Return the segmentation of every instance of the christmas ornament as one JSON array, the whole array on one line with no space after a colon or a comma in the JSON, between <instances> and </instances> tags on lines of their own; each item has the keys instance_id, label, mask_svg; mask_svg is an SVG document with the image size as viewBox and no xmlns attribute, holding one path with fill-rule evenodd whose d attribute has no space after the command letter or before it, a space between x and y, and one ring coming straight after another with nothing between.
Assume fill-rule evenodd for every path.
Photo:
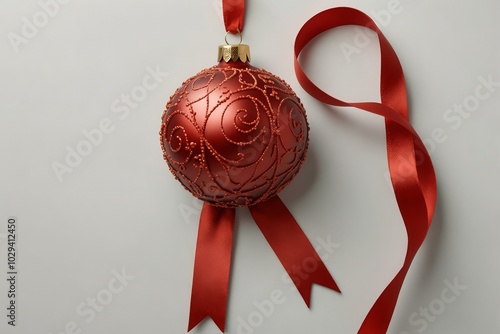
<instances>
[{"instance_id":1,"label":"christmas ornament","mask_svg":"<svg viewBox=\"0 0 500 334\"><path fill-rule=\"evenodd\" d=\"M248 45L239 44L219 46L219 65L202 71L185 82L171 98L162 118L161 141L165 159L176 178L195 196L216 206L233 207L253 205L273 197L287 185L297 173L305 157L308 140L308 125L302 104L288 84L272 74L249 65L250 54Z\"/></svg>"},{"instance_id":2,"label":"christmas ornament","mask_svg":"<svg viewBox=\"0 0 500 334\"><path fill-rule=\"evenodd\" d=\"M248 206L253 218L309 307L312 283L316 283L340 292L328 270L296 221L278 195L294 178L306 156L309 129L303 105L287 83L271 73L251 66L249 46L240 43L235 45L227 44L219 47L219 64L200 72L183 83L171 97L162 116L160 140L164 156L170 170L186 189L204 202L201 214L196 248L188 332L209 315L223 332L224 331L236 206ZM368 16L354 9L342 7L324 11L310 19L298 33L295 44L295 70L299 81L306 91L319 100L330 105L355 107L383 116L386 127L388 165L396 198L408 235L407 253L401 269L373 305L359 330L361 334L385 333L389 325L403 281L417 251L424 240L432 219L436 198L436 181L430 157L422 141L409 122L404 76L398 58L387 40ZM322 32L342 25L356 25L368 27L378 33L381 52L381 103L369 102L351 103L338 100L318 88L304 73L298 60L299 54L308 42ZM244 0L223 0L224 21L227 32L241 36L244 16ZM303 267L305 262L309 263L308 275L296 277L296 269Z\"/></svg>"}]
</instances>

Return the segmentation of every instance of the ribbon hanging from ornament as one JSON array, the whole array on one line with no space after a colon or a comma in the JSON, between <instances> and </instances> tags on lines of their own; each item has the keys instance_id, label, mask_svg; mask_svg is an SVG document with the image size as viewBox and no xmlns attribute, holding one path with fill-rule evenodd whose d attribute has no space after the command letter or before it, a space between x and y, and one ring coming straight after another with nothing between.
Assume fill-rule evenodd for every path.
<instances>
[{"instance_id":1,"label":"ribbon hanging from ornament","mask_svg":"<svg viewBox=\"0 0 500 334\"><path fill-rule=\"evenodd\" d=\"M202 208L196 250L191 301L191 307L188 332L209 315L221 330L224 333L229 279L232 242L235 213L235 208L221 208L205 202ZM340 292L335 282L317 253L291 214L277 195L272 198L249 207L252 217L289 275L293 277L295 269L302 267L305 259L315 260L315 270L299 280L293 279L293 281L308 307L310 306L310 296L313 282Z\"/></svg>"},{"instance_id":2,"label":"ribbon hanging from ornament","mask_svg":"<svg viewBox=\"0 0 500 334\"><path fill-rule=\"evenodd\" d=\"M394 50L373 20L361 11L346 7L339 7L323 11L306 22L297 35L294 48L294 65L298 81L309 94L323 103L335 106L359 108L381 116L385 118L387 156L390 176L398 206L405 225L408 237L407 251L403 265L397 274L378 298L366 317L359 330L359 334L386 333L405 277L416 253L424 241L433 217L437 195L435 174L429 154L422 141L409 122L405 82L402 67ZM377 33L381 52L381 76L380 85L381 103L371 102L345 102L331 96L316 86L303 71L298 60L301 51L314 37L327 30L346 25L356 25L366 27Z\"/></svg>"}]
</instances>

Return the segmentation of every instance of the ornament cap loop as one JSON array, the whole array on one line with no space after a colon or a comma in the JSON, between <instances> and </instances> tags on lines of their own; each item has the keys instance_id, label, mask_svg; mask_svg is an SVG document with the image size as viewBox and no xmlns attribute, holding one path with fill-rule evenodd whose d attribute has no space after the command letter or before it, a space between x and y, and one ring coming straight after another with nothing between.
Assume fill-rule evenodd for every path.
<instances>
[{"instance_id":1,"label":"ornament cap loop","mask_svg":"<svg viewBox=\"0 0 500 334\"><path fill-rule=\"evenodd\" d=\"M238 35L239 39L238 45L240 45L242 42L242 34L239 29L237 29L237 33L234 35ZM234 34L229 31L227 31L224 40L225 38L226 45L230 45L232 43L229 43L227 38L229 34Z\"/></svg>"},{"instance_id":2,"label":"ornament cap loop","mask_svg":"<svg viewBox=\"0 0 500 334\"><path fill-rule=\"evenodd\" d=\"M218 60L219 62L223 60L228 63L231 60L235 62L239 60L243 62L249 62L251 58L250 55L250 49L248 45L244 44L230 44L226 45L220 45L218 49Z\"/></svg>"}]
</instances>

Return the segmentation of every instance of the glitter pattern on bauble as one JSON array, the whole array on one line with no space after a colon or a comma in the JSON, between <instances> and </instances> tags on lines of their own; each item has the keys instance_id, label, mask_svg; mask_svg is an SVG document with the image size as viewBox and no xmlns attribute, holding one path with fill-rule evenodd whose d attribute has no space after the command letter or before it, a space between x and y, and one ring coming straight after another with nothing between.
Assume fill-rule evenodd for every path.
<instances>
[{"instance_id":1,"label":"glitter pattern on bauble","mask_svg":"<svg viewBox=\"0 0 500 334\"><path fill-rule=\"evenodd\" d=\"M219 65L206 69L184 82L170 99L162 116L160 140L166 162L174 176L195 196L216 206L227 207L249 206L266 200L275 195L288 185L298 172L306 154L308 143L308 124L303 106L289 85L275 75L240 61L221 61Z\"/></svg>"}]
</instances>

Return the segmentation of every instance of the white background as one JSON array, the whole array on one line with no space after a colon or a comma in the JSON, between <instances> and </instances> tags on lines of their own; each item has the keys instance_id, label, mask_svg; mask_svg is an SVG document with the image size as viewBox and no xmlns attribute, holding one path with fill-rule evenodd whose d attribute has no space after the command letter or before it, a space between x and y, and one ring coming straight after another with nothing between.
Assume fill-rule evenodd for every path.
<instances>
[{"instance_id":1,"label":"white background","mask_svg":"<svg viewBox=\"0 0 500 334\"><path fill-rule=\"evenodd\" d=\"M0 5L0 273L0 333L186 333L199 204L174 180L162 158L158 134L162 110L170 95L186 78L215 63L217 47L225 39L218 0L74 1L54 7L46 23L38 0L2 1ZM293 71L292 53L294 37L304 22L318 12L338 5L359 8L377 20L402 62L408 86L412 124L429 145L437 174L439 196L436 214L429 235L406 280L389 332L394 334L435 333L500 333L500 137L499 133L500 71L500 1L391 0L363 1L280 1L248 0L244 41L252 47L252 64L279 75L295 89L307 109L311 130L309 156L300 174L281 196L315 246L321 246L319 239L337 244L333 249L320 248L320 253L328 256L325 262L344 293L340 294L315 285L309 311L298 294L282 277L285 272L244 208L238 211L226 333L355 333L371 305L402 264L407 239L387 176L383 119L361 111L327 107L309 97L298 84ZM351 26L323 34L305 51L303 63L310 76L332 95L351 101L378 100L379 55L376 37L363 41ZM7 217L18 217L18 315L16 328L7 325L6 239ZM66 164L67 153L86 140L84 132L96 129L103 120L111 124L108 132L72 170L57 176L53 164ZM162 72L157 84L135 107L115 112L122 96L139 90L150 69ZM285 300L268 315L258 315L256 305L269 298L274 290L282 291ZM218 334L213 321L206 321L193 330L193 334ZM105 303L91 320L88 301L97 297ZM23 37L23 27L35 17L40 26ZM112 279L122 270L130 277L124 286ZM454 294L444 289L455 280L463 289ZM457 113L452 107L469 102L470 112ZM481 83L480 77L497 83L490 93ZM356 52L347 57L339 45L356 47ZM477 90L489 96L481 101L473 97ZM120 288L120 292L110 293L109 282ZM240 328L242 321L253 323L249 330ZM12 42L14 34L24 39L20 45ZM442 294L454 298L452 303L443 303ZM429 309L427 318L418 312Z\"/></svg>"}]
</instances>

